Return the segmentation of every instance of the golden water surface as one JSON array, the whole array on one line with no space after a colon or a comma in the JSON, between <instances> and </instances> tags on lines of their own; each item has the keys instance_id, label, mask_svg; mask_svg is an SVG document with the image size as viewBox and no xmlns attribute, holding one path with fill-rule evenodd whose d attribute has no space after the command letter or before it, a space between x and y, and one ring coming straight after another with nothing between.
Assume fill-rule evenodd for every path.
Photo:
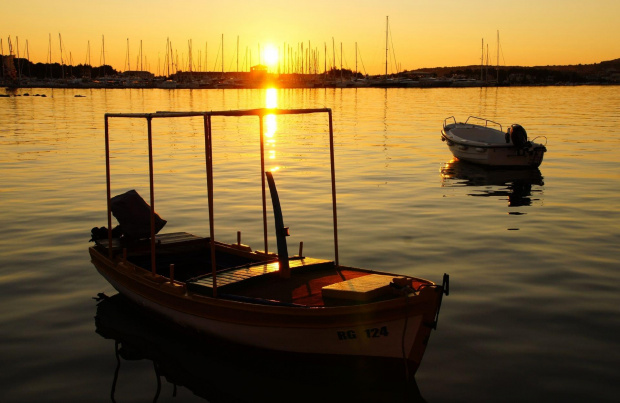
<instances>
[{"instance_id":1,"label":"golden water surface","mask_svg":"<svg viewBox=\"0 0 620 403\"><path fill-rule=\"evenodd\" d=\"M451 295L443 300L438 329L432 335L416 379L422 397L428 401L616 401L618 394L620 268L620 94L617 87L563 87L436 89L155 90L116 90L29 89L0 100L0 327L0 359L5 369L0 374L0 401L108 401L116 362L114 343L95 334L95 296L102 291L111 296L115 292L90 264L87 250L91 227L106 225L105 194L104 112L204 111L269 107L292 108L332 108L334 120L340 263L407 274L440 281L444 272L451 274ZM334 258L327 122L325 116L284 116L265 119L266 168L274 170L286 225L290 227L289 251L302 241L306 256ZM233 243L241 230L242 242L263 250L260 186L261 176L257 118L214 118L215 226L218 240ZM169 222L164 230L208 234L204 146L201 118L153 121L156 211ZM508 125L523 124L530 138L545 135L548 151L539 170L488 170L454 161L439 133L445 118L455 116L460 121L473 114ZM144 121L114 119L110 120L113 194L135 189L148 199L148 154ZM153 365L137 364L131 368L133 382L117 383L117 401L152 400ZM180 401L198 399L190 391L179 388ZM161 402L171 397L172 386L164 384Z\"/></svg>"}]
</instances>

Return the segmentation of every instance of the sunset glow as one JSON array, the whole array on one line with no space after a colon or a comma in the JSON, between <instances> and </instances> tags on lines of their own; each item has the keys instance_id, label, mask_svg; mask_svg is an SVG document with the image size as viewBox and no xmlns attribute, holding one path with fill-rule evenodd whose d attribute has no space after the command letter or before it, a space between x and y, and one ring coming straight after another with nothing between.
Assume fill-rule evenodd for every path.
<instances>
[{"instance_id":1,"label":"sunset glow","mask_svg":"<svg viewBox=\"0 0 620 403\"><path fill-rule=\"evenodd\" d=\"M181 0L171 3L158 0L126 2L88 3L75 0L56 2L33 0L29 2L4 2L0 27L3 54L9 54L8 40L10 35L14 54L29 58L32 62L73 64L110 65L121 72L139 65L155 74L162 74L168 54L174 54L175 68L181 71L218 71L222 69L247 71L261 61L274 73L286 62L305 60L322 71L333 66L357 70L364 74L383 74L387 62L389 73L431 67L480 65L483 52L494 65L499 57L499 64L509 66L536 66L598 63L619 58L620 30L617 26L617 17L620 13L620 0L595 0L589 3L578 0L552 1L526 0L519 2L492 2L481 0L458 2L444 0L413 2L396 1L366 2L351 9L349 2L325 0L301 1L284 5L280 0L255 1L239 0L216 4L193 0ZM499 50L497 38L498 30L500 35Z\"/></svg>"},{"instance_id":2,"label":"sunset glow","mask_svg":"<svg viewBox=\"0 0 620 403\"><path fill-rule=\"evenodd\" d=\"M277 66L279 60L278 53L278 49L276 48L272 45L267 45L264 50L263 53L263 58L264 64L270 68L273 68Z\"/></svg>"}]
</instances>

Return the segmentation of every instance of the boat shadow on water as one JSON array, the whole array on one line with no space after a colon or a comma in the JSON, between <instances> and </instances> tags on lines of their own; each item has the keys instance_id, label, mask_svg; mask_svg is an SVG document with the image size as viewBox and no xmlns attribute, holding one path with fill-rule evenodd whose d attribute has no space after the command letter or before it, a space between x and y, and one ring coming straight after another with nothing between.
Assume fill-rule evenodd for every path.
<instances>
[{"instance_id":1,"label":"boat shadow on water","mask_svg":"<svg viewBox=\"0 0 620 403\"><path fill-rule=\"evenodd\" d=\"M110 297L100 294L95 318L96 332L105 339L115 340L109 352L116 355L117 364L111 383L111 401L122 400L116 394L117 387L125 378L121 375L128 362L143 360L152 361L154 374L153 381L156 385L153 401L159 401L162 389L162 379L172 385L175 396L178 387L184 387L195 395L211 402L330 402L335 401L376 402L380 401L401 402L424 402L414 377L406 381L403 368L388 368L378 377L376 368L370 371L369 365L382 365L368 360L314 358L307 355L283 353L232 344L224 341L197 334L151 315L119 294Z\"/></svg>"},{"instance_id":2,"label":"boat shadow on water","mask_svg":"<svg viewBox=\"0 0 620 403\"><path fill-rule=\"evenodd\" d=\"M537 198L533 195L543 190L535 188L544 186L543 176L538 168L506 168L488 167L453 159L443 165L441 169L442 187L457 187L466 186L479 188L479 192L467 194L470 196L507 198L509 207L530 206Z\"/></svg>"}]
</instances>

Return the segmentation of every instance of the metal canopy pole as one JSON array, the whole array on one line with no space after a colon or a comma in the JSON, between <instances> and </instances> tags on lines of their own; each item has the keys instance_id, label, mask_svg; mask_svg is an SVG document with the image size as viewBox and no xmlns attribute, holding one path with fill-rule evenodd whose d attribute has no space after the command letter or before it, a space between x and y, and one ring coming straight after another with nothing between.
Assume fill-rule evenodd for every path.
<instances>
[{"instance_id":1,"label":"metal canopy pole","mask_svg":"<svg viewBox=\"0 0 620 403\"><path fill-rule=\"evenodd\" d=\"M295 114L328 113L329 119L330 152L334 233L335 255L335 263L339 266L335 172L332 113L330 108L304 109L263 109L257 109L230 111L188 112L125 113L105 113L106 173L107 196L109 257L113 257L112 241L110 152L109 141L109 125L108 118L147 118L148 132L149 164L150 194L151 220L151 258L152 271L156 274L156 253L154 191L153 157L152 140L152 118L166 118L200 116L204 117L206 169L208 192L211 258L213 282L213 296L217 297L217 292L214 223L213 190L212 133L211 116L249 116L254 115L259 117L260 129L261 175L265 248L265 253L268 253L268 238L266 204L265 181L264 138L263 117L268 114L284 115Z\"/></svg>"},{"instance_id":2,"label":"metal canopy pole","mask_svg":"<svg viewBox=\"0 0 620 403\"><path fill-rule=\"evenodd\" d=\"M339 265L338 242L337 215L336 189L335 176L335 165L334 150L333 131L332 114L331 109L328 110L329 124L330 152L331 174L332 199L333 213L334 240L335 254L335 263L337 267Z\"/></svg>"},{"instance_id":3,"label":"metal canopy pole","mask_svg":"<svg viewBox=\"0 0 620 403\"><path fill-rule=\"evenodd\" d=\"M205 142L206 173L207 175L208 199L209 216L210 236L210 245L212 274L212 283L213 297L217 297L217 271L215 251L214 219L213 174L212 149L212 138L211 117L208 113L204 113L204 120Z\"/></svg>"},{"instance_id":4,"label":"metal canopy pole","mask_svg":"<svg viewBox=\"0 0 620 403\"><path fill-rule=\"evenodd\" d=\"M265 179L265 173L264 150L264 138L263 119L263 115L261 114L259 115L260 137L260 151L261 173L261 186L262 198L263 220L264 242L264 248L266 255L268 252L268 236L267 221L266 202Z\"/></svg>"},{"instance_id":5,"label":"metal canopy pole","mask_svg":"<svg viewBox=\"0 0 620 403\"><path fill-rule=\"evenodd\" d=\"M105 119L105 142L106 164L106 175L107 197L107 211L108 233L108 253L110 258L114 257L113 256L112 243L112 230L111 207L111 186L110 163L109 136L109 126L108 117L106 114Z\"/></svg>"},{"instance_id":6,"label":"metal canopy pole","mask_svg":"<svg viewBox=\"0 0 620 403\"><path fill-rule=\"evenodd\" d=\"M149 174L150 196L150 224L151 258L151 268L154 275L156 274L156 250L155 227L154 189L153 158L152 135L152 117L147 115L148 139L149 165Z\"/></svg>"}]
</instances>

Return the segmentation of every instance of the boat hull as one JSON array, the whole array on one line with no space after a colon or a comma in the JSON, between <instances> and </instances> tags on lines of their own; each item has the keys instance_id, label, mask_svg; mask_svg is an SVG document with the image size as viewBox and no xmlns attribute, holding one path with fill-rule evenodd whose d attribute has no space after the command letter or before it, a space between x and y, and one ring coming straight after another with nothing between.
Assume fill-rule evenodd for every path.
<instances>
[{"instance_id":1,"label":"boat hull","mask_svg":"<svg viewBox=\"0 0 620 403\"><path fill-rule=\"evenodd\" d=\"M434 326L442 293L440 288L430 287L424 289L415 296L361 305L329 307L309 307L269 306L198 295L188 291L183 285L168 282L143 270L138 269L118 258L108 258L94 248L90 248L92 261L102 276L119 292L135 303L183 327L231 342L263 349L294 353L335 355L355 357L384 358L407 362L410 371L416 371L423 356L430 333Z\"/></svg>"},{"instance_id":2,"label":"boat hull","mask_svg":"<svg viewBox=\"0 0 620 403\"><path fill-rule=\"evenodd\" d=\"M523 147L518 147L510 142L506 143L506 133L490 128L476 125L459 123L446 126L442 132L442 138L455 158L476 164L497 167L530 167L535 168L540 166L547 148L543 145L529 141Z\"/></svg>"}]
</instances>

